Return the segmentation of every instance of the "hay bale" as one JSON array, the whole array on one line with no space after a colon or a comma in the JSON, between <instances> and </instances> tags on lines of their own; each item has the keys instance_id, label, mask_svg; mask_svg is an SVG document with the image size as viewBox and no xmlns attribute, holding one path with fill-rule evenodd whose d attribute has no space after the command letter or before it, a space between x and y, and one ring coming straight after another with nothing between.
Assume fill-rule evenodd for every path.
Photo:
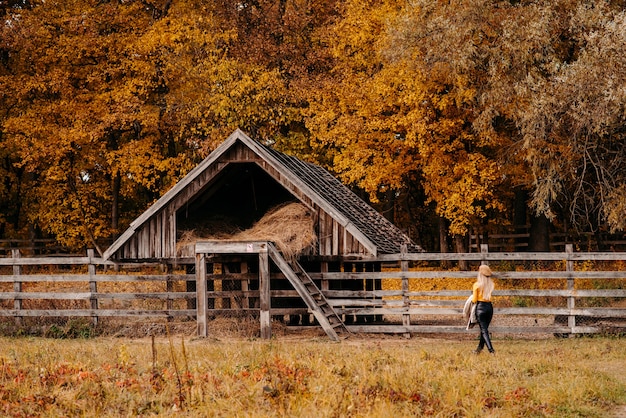
<instances>
[{"instance_id":1,"label":"hay bale","mask_svg":"<svg viewBox=\"0 0 626 418\"><path fill-rule=\"evenodd\" d=\"M298 256L307 248L316 243L317 239L314 230L314 221L309 211L303 204L297 203L287 203L273 208L269 211L256 223L250 229L239 232L232 237L233 240L246 240L273 241L284 256L290 258Z\"/></svg>"},{"instance_id":2,"label":"hay bale","mask_svg":"<svg viewBox=\"0 0 626 418\"><path fill-rule=\"evenodd\" d=\"M181 237L177 243L177 254L184 257L189 251L193 252L193 247L198 240L251 241L273 241L286 258L295 258L312 245L316 243L317 239L314 230L314 220L306 206L300 203L286 203L272 208L258 221L249 229L232 233L227 233L222 230L208 233L206 229L202 231L194 230L183 231Z\"/></svg>"}]
</instances>

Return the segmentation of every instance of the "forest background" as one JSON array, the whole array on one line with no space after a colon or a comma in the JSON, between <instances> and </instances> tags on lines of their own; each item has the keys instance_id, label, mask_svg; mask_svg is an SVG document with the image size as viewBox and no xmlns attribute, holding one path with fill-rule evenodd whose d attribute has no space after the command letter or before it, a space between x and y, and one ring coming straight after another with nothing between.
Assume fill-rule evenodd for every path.
<instances>
[{"instance_id":1,"label":"forest background","mask_svg":"<svg viewBox=\"0 0 626 418\"><path fill-rule=\"evenodd\" d=\"M51 237L71 249L103 247L237 128L283 152L326 167L428 250L466 251L469 233L509 232L522 225L530 225L529 249L548 250L548 232L623 234L626 224L626 1L538 0L533 1L435 0L212 0L0 0L0 239Z\"/></svg>"}]
</instances>

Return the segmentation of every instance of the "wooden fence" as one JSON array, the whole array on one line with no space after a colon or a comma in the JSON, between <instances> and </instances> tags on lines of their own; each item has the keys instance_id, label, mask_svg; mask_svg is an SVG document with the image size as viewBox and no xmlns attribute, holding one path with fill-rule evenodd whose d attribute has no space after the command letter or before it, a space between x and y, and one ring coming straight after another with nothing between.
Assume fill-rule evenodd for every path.
<instances>
[{"instance_id":1,"label":"wooden fence","mask_svg":"<svg viewBox=\"0 0 626 418\"><path fill-rule=\"evenodd\" d=\"M466 332L461 313L479 263L489 263L495 272L497 289L494 293L495 316L491 331L504 334L534 333L571 334L623 331L626 320L626 253L575 253L569 245L564 253L491 253L483 245L480 253L454 254L432 253L383 255L375 259L358 261L382 267L378 269L310 273L332 306L345 320L350 331L356 333L398 333L405 334ZM180 260L147 264L119 265L97 258L90 249L86 257L20 257L19 251L13 249L11 257L0 258L0 317L15 319L18 327L25 318L64 317L89 317L96 324L100 318L183 318L195 321L197 293L189 284L195 284L196 276L192 269L194 260ZM233 272L215 265L207 276L209 284L206 288L207 305L214 315L259 315L260 292L254 284L258 277L254 270ZM294 289L282 286L271 289L271 314L275 319L307 315L306 308L283 303L298 297ZM339 282L362 282L362 290L340 290ZM281 274L271 271L273 283L284 279ZM460 262L468 264L471 270L462 271L455 267ZM367 285L375 282L383 285Z\"/></svg>"},{"instance_id":2,"label":"wooden fence","mask_svg":"<svg viewBox=\"0 0 626 418\"><path fill-rule=\"evenodd\" d=\"M20 252L39 256L45 256L55 254L62 254L68 250L57 243L56 239L0 239L0 256L10 255L13 249L19 249Z\"/></svg>"},{"instance_id":3,"label":"wooden fence","mask_svg":"<svg viewBox=\"0 0 626 418\"><path fill-rule=\"evenodd\" d=\"M196 292L176 291L176 287L181 288L180 284L195 280L195 274L175 274L166 263L151 263L130 265L123 275L116 271L121 267L96 257L93 250L89 250L86 257L65 256L52 257L22 258L18 250L13 250L11 258L0 258L0 266L11 266L13 270L0 275L0 317L14 317L18 324L26 317L91 317L95 325L101 317L164 317L168 318L194 316L196 309L188 309L187 301L196 298Z\"/></svg>"},{"instance_id":4,"label":"wooden fence","mask_svg":"<svg viewBox=\"0 0 626 418\"><path fill-rule=\"evenodd\" d=\"M549 241L550 251L561 252L565 251L566 245L572 245L578 248L582 251L626 251L626 235L622 234L598 234L590 233L572 234L553 232L549 234ZM486 236L482 234L469 234L469 252L480 252L481 244L488 244L491 251L498 252L505 252L526 251L529 245L530 235L529 231L523 233L504 233L490 234ZM528 231L529 226L517 226L512 229L524 229Z\"/></svg>"},{"instance_id":5,"label":"wooden fence","mask_svg":"<svg viewBox=\"0 0 626 418\"><path fill-rule=\"evenodd\" d=\"M355 325L347 327L354 332L416 333L453 333L466 332L465 327L459 324L463 305L470 293L471 283L475 280L477 267L481 263L490 264L495 272L497 290L493 291L495 316L492 328L493 332L510 334L547 333L559 335L626 331L626 253L574 253L571 245L567 245L564 253L490 253L484 244L480 253L458 254L425 253L381 256L379 260L390 263L381 273L328 273L321 276L327 279L379 279L400 282L400 289L360 292L365 300L350 299L350 292L337 291L325 293L341 314L401 316L401 324L367 325ZM418 264L464 262L476 267L468 271L455 271L432 268L432 264L426 267L410 267L410 263ZM432 282L433 290L412 290L415 282L419 282L418 289L428 280ZM467 289L453 289L452 282L461 283L466 279Z\"/></svg>"}]
</instances>

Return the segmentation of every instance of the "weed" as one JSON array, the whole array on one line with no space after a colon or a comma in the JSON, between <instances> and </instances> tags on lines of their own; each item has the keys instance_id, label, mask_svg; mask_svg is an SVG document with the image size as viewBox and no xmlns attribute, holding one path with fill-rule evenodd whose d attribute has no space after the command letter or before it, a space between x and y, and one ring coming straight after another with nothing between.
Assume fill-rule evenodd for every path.
<instances>
[{"instance_id":1,"label":"weed","mask_svg":"<svg viewBox=\"0 0 626 418\"><path fill-rule=\"evenodd\" d=\"M526 307L533 306L533 299L529 297L512 297L511 300L512 306L519 307Z\"/></svg>"}]
</instances>

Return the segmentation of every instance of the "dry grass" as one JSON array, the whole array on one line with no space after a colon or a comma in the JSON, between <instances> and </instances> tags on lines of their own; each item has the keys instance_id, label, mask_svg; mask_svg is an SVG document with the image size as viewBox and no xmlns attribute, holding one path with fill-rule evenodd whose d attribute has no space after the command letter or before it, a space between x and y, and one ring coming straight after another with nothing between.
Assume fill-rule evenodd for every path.
<instances>
[{"instance_id":1,"label":"dry grass","mask_svg":"<svg viewBox=\"0 0 626 418\"><path fill-rule=\"evenodd\" d=\"M7 416L175 416L303 417L476 416L499 417L535 416L556 417L606 417L626 402L626 340L604 338L530 341L496 340L497 357L469 355L474 344L467 341L415 338L409 340L387 337L351 338L338 344L316 337L287 337L269 341L260 341L229 337L198 339L178 336L153 340L109 338L62 340L34 338L0 339L0 414Z\"/></svg>"},{"instance_id":2,"label":"dry grass","mask_svg":"<svg viewBox=\"0 0 626 418\"><path fill-rule=\"evenodd\" d=\"M262 240L273 241L284 256L289 258L298 256L303 251L308 248L316 242L317 238L314 231L314 222L309 211L304 205L297 203L291 203L285 205L279 206L271 210L250 229L235 234L232 238L234 240Z\"/></svg>"},{"instance_id":3,"label":"dry grass","mask_svg":"<svg viewBox=\"0 0 626 418\"><path fill-rule=\"evenodd\" d=\"M273 241L285 257L291 258L296 257L316 243L317 239L314 230L314 221L309 210L303 205L299 203L287 203L276 207L270 210L249 229L241 231L236 230L232 226L222 227L216 226L212 229L194 230L184 231L178 242L178 250L179 254L199 240L250 241Z\"/></svg>"}]
</instances>

